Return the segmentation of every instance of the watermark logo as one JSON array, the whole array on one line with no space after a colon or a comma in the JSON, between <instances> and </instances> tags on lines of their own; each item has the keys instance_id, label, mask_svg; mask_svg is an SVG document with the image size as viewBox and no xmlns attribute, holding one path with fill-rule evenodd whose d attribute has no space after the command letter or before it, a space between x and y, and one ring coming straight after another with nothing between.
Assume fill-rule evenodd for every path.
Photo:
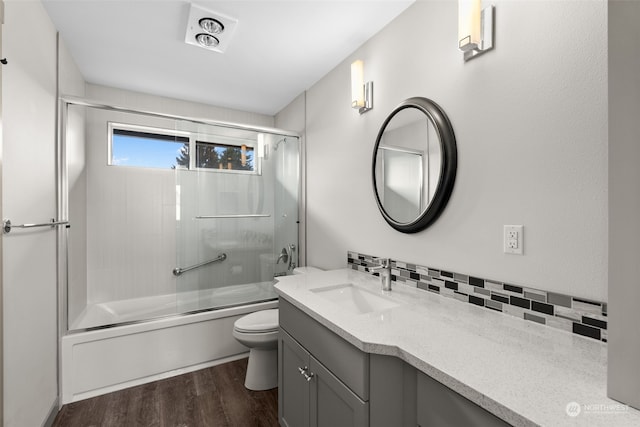
<instances>
[{"instance_id":1,"label":"watermark logo","mask_svg":"<svg viewBox=\"0 0 640 427\"><path fill-rule=\"evenodd\" d=\"M577 417L580 413L582 409L580 404L576 402L569 402L566 406L566 412L568 416L573 417Z\"/></svg>"},{"instance_id":2,"label":"watermark logo","mask_svg":"<svg viewBox=\"0 0 640 427\"><path fill-rule=\"evenodd\" d=\"M576 402L569 402L566 406L565 410L567 415L571 417L576 417L582 414L620 414L628 411L629 409L628 405L614 403L612 404L580 404Z\"/></svg>"}]
</instances>

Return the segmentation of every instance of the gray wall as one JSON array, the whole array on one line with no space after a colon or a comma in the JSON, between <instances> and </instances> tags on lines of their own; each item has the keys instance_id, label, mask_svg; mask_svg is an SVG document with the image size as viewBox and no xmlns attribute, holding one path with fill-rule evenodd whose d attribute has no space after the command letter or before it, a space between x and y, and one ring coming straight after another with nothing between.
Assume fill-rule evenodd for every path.
<instances>
[{"instance_id":1,"label":"gray wall","mask_svg":"<svg viewBox=\"0 0 640 427\"><path fill-rule=\"evenodd\" d=\"M582 2L546 1L496 1L496 49L465 64L456 46L457 28L457 3L449 1L418 1L306 92L307 196L307 263L324 268L345 267L347 249L393 258L596 300L607 299L607 0ZM414 235L402 235L389 227L378 212L372 191L370 164L376 133L388 113L401 101L412 96L426 96L442 106L452 122L458 145L458 173L452 197L443 215L429 229ZM365 80L374 80L374 109L360 117L350 106L350 63L357 58L365 61ZM504 224L524 224L525 230L524 256L507 255L501 250ZM289 107L276 117L290 115Z\"/></svg>"},{"instance_id":2,"label":"gray wall","mask_svg":"<svg viewBox=\"0 0 640 427\"><path fill-rule=\"evenodd\" d=\"M608 370L609 376L608 389L610 397L640 408L640 376L638 366L640 359L640 336L637 331L640 321L638 276L640 278L640 221L640 194L637 187L640 182L640 121L640 87L639 83L640 69L640 3L628 1L609 1L609 220L609 319Z\"/></svg>"}]
</instances>

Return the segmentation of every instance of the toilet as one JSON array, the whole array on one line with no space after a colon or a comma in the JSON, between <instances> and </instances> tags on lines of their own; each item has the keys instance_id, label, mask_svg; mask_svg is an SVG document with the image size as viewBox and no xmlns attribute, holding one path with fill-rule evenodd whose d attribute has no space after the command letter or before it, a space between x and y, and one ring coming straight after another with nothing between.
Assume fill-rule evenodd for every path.
<instances>
[{"instance_id":1,"label":"toilet","mask_svg":"<svg viewBox=\"0 0 640 427\"><path fill-rule=\"evenodd\" d=\"M278 379L277 373L278 357L278 343L277 345L279 322L278 309L269 309L251 313L240 318L234 322L233 336L242 344L250 349L247 371L244 384L247 389L256 391L267 390L277 387ZM314 267L298 267L293 270L293 274L306 274L323 271Z\"/></svg>"}]
</instances>

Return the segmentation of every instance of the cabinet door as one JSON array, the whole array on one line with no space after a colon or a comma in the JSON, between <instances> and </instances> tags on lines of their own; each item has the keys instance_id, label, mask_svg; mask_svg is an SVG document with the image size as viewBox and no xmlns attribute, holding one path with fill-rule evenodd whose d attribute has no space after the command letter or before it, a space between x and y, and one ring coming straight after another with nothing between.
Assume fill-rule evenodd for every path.
<instances>
[{"instance_id":1,"label":"cabinet door","mask_svg":"<svg viewBox=\"0 0 640 427\"><path fill-rule=\"evenodd\" d=\"M417 424L421 427L435 426L444 427L456 427L460 426L475 427L508 427L509 424L435 380L421 372L418 372L417 385Z\"/></svg>"},{"instance_id":2,"label":"cabinet door","mask_svg":"<svg viewBox=\"0 0 640 427\"><path fill-rule=\"evenodd\" d=\"M364 402L311 355L310 360L310 370L313 374L310 384L310 427L334 427L338 426L345 427L363 427L369 425L369 409L368 402Z\"/></svg>"},{"instance_id":3,"label":"cabinet door","mask_svg":"<svg viewBox=\"0 0 640 427\"><path fill-rule=\"evenodd\" d=\"M281 330L279 338L279 364L278 368L279 382L279 415L281 427L309 427L309 383L303 373L299 372L305 368L308 376L310 354L285 332Z\"/></svg>"}]
</instances>

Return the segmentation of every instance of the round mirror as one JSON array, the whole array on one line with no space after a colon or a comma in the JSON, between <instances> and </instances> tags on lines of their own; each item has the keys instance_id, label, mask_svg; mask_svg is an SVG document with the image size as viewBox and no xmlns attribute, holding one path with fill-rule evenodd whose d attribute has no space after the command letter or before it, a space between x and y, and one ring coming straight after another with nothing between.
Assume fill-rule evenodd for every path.
<instances>
[{"instance_id":1,"label":"round mirror","mask_svg":"<svg viewBox=\"0 0 640 427\"><path fill-rule=\"evenodd\" d=\"M379 209L385 219L394 229L406 233L413 233L423 230L436 220L443 210L450 196L454 184L457 165L457 150L454 132L446 114L436 103L426 98L414 97L406 100L393 110L385 120L378 134L374 148L372 167L374 192Z\"/></svg>"}]
</instances>

